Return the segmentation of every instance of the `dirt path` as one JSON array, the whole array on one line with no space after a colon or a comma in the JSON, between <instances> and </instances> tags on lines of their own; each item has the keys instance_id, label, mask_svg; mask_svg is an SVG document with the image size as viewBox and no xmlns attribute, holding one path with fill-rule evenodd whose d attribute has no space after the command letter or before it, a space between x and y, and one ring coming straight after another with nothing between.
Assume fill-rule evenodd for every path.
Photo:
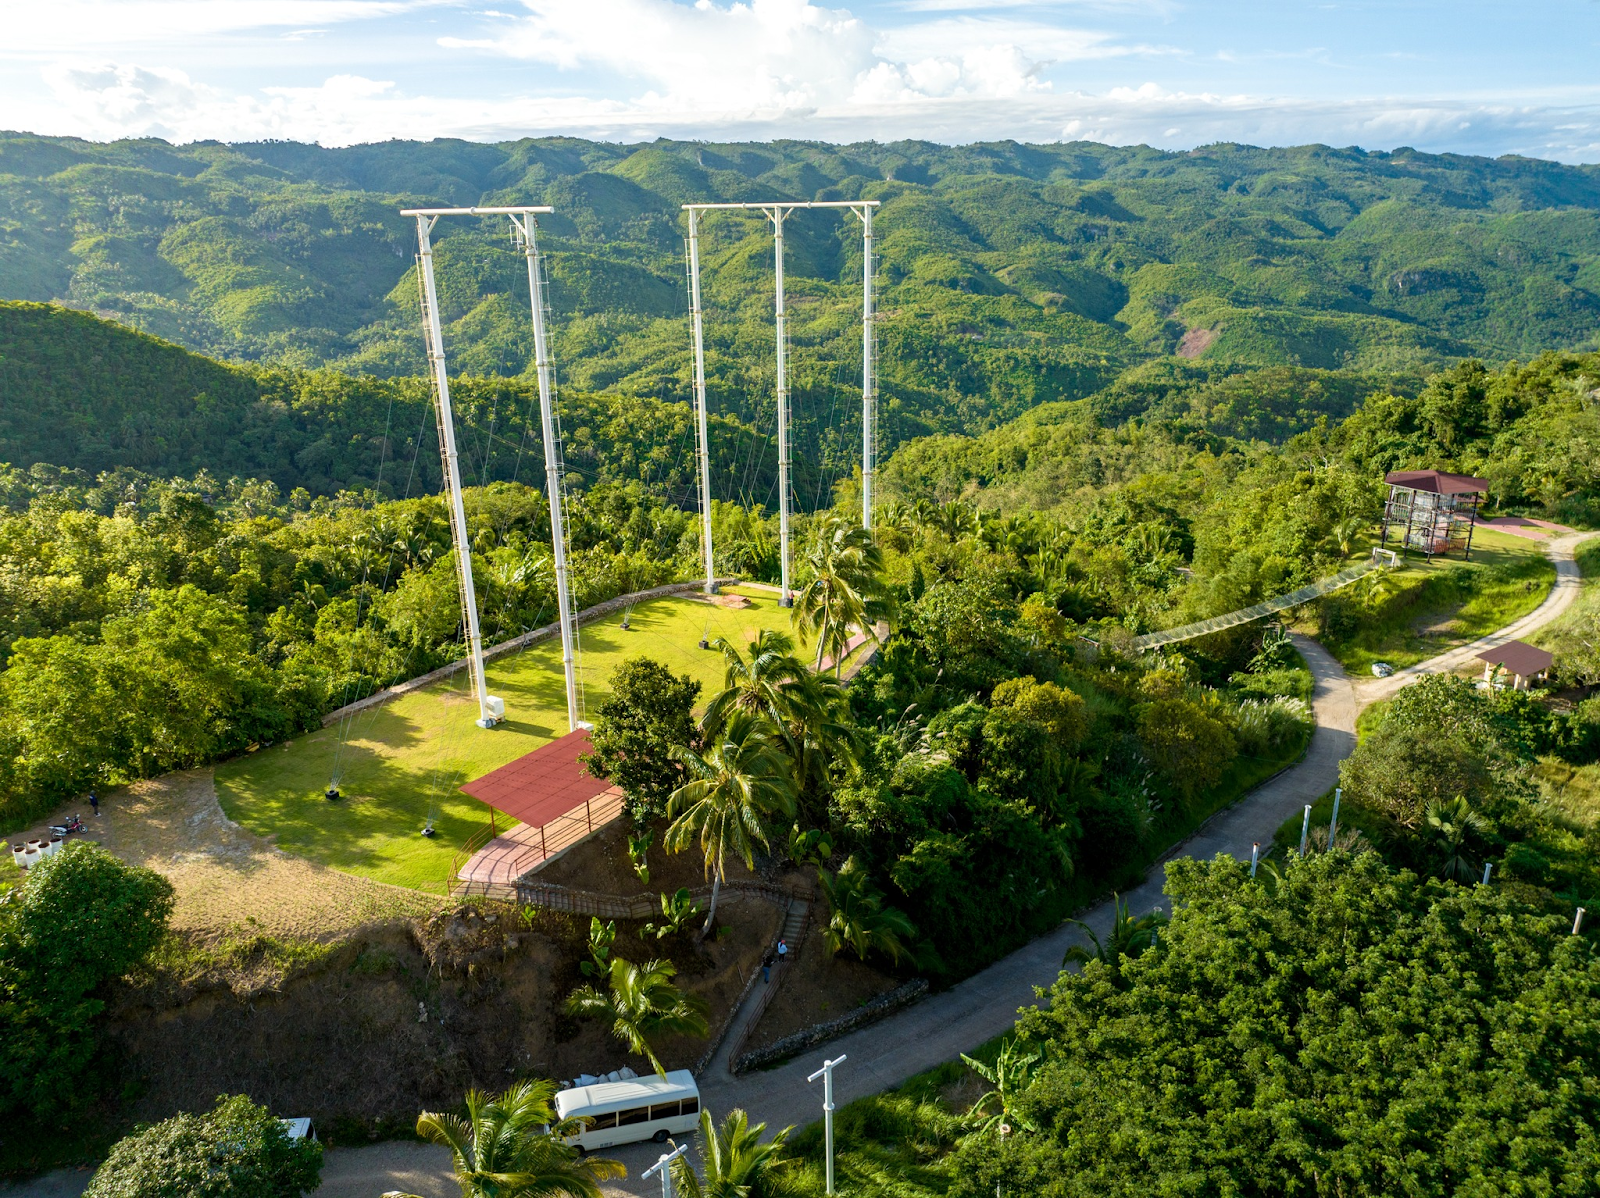
<instances>
[{"instance_id":1,"label":"dirt path","mask_svg":"<svg viewBox=\"0 0 1600 1198\"><path fill-rule=\"evenodd\" d=\"M106 793L98 817L90 815L86 804L74 803L45 822L57 822L66 814L81 812L90 826L89 836L125 861L155 869L169 878L178 892L173 927L212 936L240 929L285 937L327 939L374 920L428 914L442 899L342 873L282 851L229 820L219 806L211 769L177 772Z\"/></svg>"}]
</instances>

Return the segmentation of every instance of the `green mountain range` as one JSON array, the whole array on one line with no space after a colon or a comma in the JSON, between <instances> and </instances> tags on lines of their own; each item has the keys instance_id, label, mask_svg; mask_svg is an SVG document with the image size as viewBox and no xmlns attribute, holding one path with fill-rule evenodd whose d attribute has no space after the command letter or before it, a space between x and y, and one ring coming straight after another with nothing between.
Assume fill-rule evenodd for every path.
<instances>
[{"instance_id":1,"label":"green mountain range","mask_svg":"<svg viewBox=\"0 0 1600 1198\"><path fill-rule=\"evenodd\" d=\"M1267 366L1413 375L1467 354L1500 360L1592 343L1600 324L1600 169L1524 159L1217 145L1182 154L1084 143L1045 145L596 143L555 137L497 144L391 142L336 150L288 142L171 145L156 139L101 143L0 133L0 298L54 301L93 311L219 358L386 376L417 375L423 364L408 204L551 203L557 212L543 221L561 377L582 391L686 399L690 364L680 204L692 200L878 198L882 436L886 447L927 432L980 432L1045 401L1084 398L1149 360L1180 356L1216 369ZM856 455L861 249L858 222L838 213L798 213L787 225L796 439L814 459L837 472ZM772 412L771 239L764 217L721 213L707 220L703 249L712 407L766 427ZM453 219L437 230L441 302L453 368L466 374L517 376L532 352L523 262L496 220Z\"/></svg>"}]
</instances>

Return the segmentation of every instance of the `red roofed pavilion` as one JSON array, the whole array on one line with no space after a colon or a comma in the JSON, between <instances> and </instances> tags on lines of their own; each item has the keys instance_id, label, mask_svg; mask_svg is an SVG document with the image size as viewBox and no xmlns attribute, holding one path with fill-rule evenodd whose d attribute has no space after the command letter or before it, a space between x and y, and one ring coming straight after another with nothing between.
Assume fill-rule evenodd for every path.
<instances>
[{"instance_id":1,"label":"red roofed pavilion","mask_svg":"<svg viewBox=\"0 0 1600 1198\"><path fill-rule=\"evenodd\" d=\"M463 792L486 803L490 809L489 839L454 871L457 880L470 886L509 885L563 853L621 814L623 791L591 775L579 758L592 747L589 730L581 729L557 739L461 787ZM520 822L503 833L495 834L494 814L497 810Z\"/></svg>"},{"instance_id":2,"label":"red roofed pavilion","mask_svg":"<svg viewBox=\"0 0 1600 1198\"><path fill-rule=\"evenodd\" d=\"M1484 679L1493 684L1496 667L1503 668L1510 678L1513 689L1525 690L1534 682L1542 681L1553 665L1553 655L1547 651L1518 640L1512 640L1476 654L1478 658L1486 662Z\"/></svg>"}]
</instances>

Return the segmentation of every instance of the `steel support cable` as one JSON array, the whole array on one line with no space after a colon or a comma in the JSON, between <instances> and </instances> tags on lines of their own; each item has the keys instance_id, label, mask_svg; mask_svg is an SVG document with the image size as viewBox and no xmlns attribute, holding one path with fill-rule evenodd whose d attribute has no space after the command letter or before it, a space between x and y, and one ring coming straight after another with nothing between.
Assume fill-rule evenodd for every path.
<instances>
[{"instance_id":1,"label":"steel support cable","mask_svg":"<svg viewBox=\"0 0 1600 1198\"><path fill-rule=\"evenodd\" d=\"M432 406L425 404L420 424L414 439L414 451L401 501L409 499L428 421L434 416ZM342 720L339 741L336 751L332 782L336 785L342 775L344 751L361 713L357 712ZM379 589L380 594L387 593L396 554L396 545L391 541L383 579ZM386 417L385 456L392 417L394 394L390 395L390 415ZM407 671L415 655L415 645L401 668L402 672ZM361 619L359 603L355 631L360 629ZM382 463L381 458L378 483L381 487ZM354 649L352 645L351 658L353 665ZM348 701L349 686L347 682L346 697Z\"/></svg>"}]
</instances>

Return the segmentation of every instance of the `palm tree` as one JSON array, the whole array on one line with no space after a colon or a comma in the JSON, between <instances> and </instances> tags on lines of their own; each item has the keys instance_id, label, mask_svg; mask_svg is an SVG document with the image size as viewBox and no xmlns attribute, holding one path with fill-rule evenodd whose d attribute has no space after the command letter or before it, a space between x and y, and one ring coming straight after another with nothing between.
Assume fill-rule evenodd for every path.
<instances>
[{"instance_id":1,"label":"palm tree","mask_svg":"<svg viewBox=\"0 0 1600 1198\"><path fill-rule=\"evenodd\" d=\"M910 954L908 943L915 935L915 928L904 912L884 904L882 891L873 884L864 867L852 855L835 875L819 867L819 881L830 911L830 919L824 930L824 938L831 952L837 954L848 946L863 960L875 949L898 961Z\"/></svg>"},{"instance_id":2,"label":"palm tree","mask_svg":"<svg viewBox=\"0 0 1600 1198\"><path fill-rule=\"evenodd\" d=\"M557 1121L551 1100L557 1087L548 1080L527 1080L492 1098L474 1089L465 1096L466 1116L422 1112L415 1126L419 1137L451 1149L455 1173L463 1198L601 1198L600 1181L625 1176L625 1168L615 1160L582 1156L563 1139L578 1131L577 1120ZM382 1198L417 1198L392 1190Z\"/></svg>"},{"instance_id":3,"label":"palm tree","mask_svg":"<svg viewBox=\"0 0 1600 1198\"><path fill-rule=\"evenodd\" d=\"M1464 796L1458 794L1448 803L1432 802L1426 810L1424 821L1436 850L1442 858L1440 873L1443 878L1471 881L1476 877L1477 869L1465 854L1466 843L1470 835L1484 833L1488 827L1487 821L1475 810Z\"/></svg>"},{"instance_id":4,"label":"palm tree","mask_svg":"<svg viewBox=\"0 0 1600 1198\"><path fill-rule=\"evenodd\" d=\"M1093 960L1100 960L1120 979L1122 957L1136 958L1155 944L1159 930L1167 921L1158 909L1136 919L1130 917L1126 904L1114 893L1114 920L1110 934L1104 943L1086 923L1070 919L1086 932L1094 946L1093 952L1079 944L1067 949L1062 962L1063 969L1074 963L1083 964Z\"/></svg>"},{"instance_id":5,"label":"palm tree","mask_svg":"<svg viewBox=\"0 0 1600 1198\"><path fill-rule=\"evenodd\" d=\"M1012 1038L1005 1041L993 1067L962 1053L962 1061L993 1086L968 1111L967 1120L980 1133L994 1127L1021 1127L1031 1131L1037 1129L1017 1112L1016 1101L1031 1083L1043 1055L1040 1050L1027 1048L1022 1041Z\"/></svg>"},{"instance_id":6,"label":"palm tree","mask_svg":"<svg viewBox=\"0 0 1600 1198\"><path fill-rule=\"evenodd\" d=\"M829 516L821 524L802 561L812 578L796 594L792 617L794 626L804 634L815 634L817 645L814 669L820 670L824 658L832 654L836 674L841 669L844 650L854 626L876 641L875 624L890 613L890 601L882 578L883 554L868 531L838 516Z\"/></svg>"},{"instance_id":7,"label":"palm tree","mask_svg":"<svg viewBox=\"0 0 1600 1198\"><path fill-rule=\"evenodd\" d=\"M793 654L794 640L781 631L763 630L751 641L749 658L722 638L713 644L725 655L725 689L712 700L700 722L707 740L715 740L730 712L737 709L766 717L778 732L783 752L794 762L797 792L813 782L822 788L829 763L850 763L856 759L859 729L849 717L848 697L838 679L813 672Z\"/></svg>"},{"instance_id":8,"label":"palm tree","mask_svg":"<svg viewBox=\"0 0 1600 1198\"><path fill-rule=\"evenodd\" d=\"M714 925L717 902L731 851L753 869L755 846L769 847L767 821L777 815L793 816L795 793L793 763L784 756L772 726L765 717L735 708L702 754L681 745L671 748L673 758L683 764L691 780L670 794L665 814L673 820L665 832L664 845L671 852L681 851L698 836L714 886L702 938Z\"/></svg>"},{"instance_id":9,"label":"palm tree","mask_svg":"<svg viewBox=\"0 0 1600 1198\"><path fill-rule=\"evenodd\" d=\"M663 1032L699 1036L708 1035L708 1005L703 998L686 994L671 981L677 970L670 961L653 960L639 966L617 957L611 961L609 991L604 994L587 984L572 992L566 1003L567 1014L581 1018L600 1018L610 1021L610 1031L632 1051L646 1057L658 1074L665 1075L664 1067L650 1045L650 1038Z\"/></svg>"},{"instance_id":10,"label":"palm tree","mask_svg":"<svg viewBox=\"0 0 1600 1198\"><path fill-rule=\"evenodd\" d=\"M1369 527L1368 521L1359 516L1350 516L1334 524L1331 533L1331 537L1341 559L1349 557L1356 542Z\"/></svg>"},{"instance_id":11,"label":"palm tree","mask_svg":"<svg viewBox=\"0 0 1600 1198\"><path fill-rule=\"evenodd\" d=\"M702 1109L700 1116L700 1157L703 1177L698 1176L685 1158L679 1156L671 1165L676 1192L684 1198L746 1198L777 1163L791 1129L780 1131L767 1143L760 1142L766 1123L749 1126L747 1114L741 1109L732 1109L719 1128L714 1125L709 1111Z\"/></svg>"},{"instance_id":12,"label":"palm tree","mask_svg":"<svg viewBox=\"0 0 1600 1198\"><path fill-rule=\"evenodd\" d=\"M711 646L724 654L724 690L710 701L700 723L708 736L715 736L733 710L741 710L754 715L766 715L781 731L786 720L811 702L812 696L807 685L809 675L805 666L794 654L794 639L780 630L763 629L750 642L748 660L739 648L720 637Z\"/></svg>"}]
</instances>

